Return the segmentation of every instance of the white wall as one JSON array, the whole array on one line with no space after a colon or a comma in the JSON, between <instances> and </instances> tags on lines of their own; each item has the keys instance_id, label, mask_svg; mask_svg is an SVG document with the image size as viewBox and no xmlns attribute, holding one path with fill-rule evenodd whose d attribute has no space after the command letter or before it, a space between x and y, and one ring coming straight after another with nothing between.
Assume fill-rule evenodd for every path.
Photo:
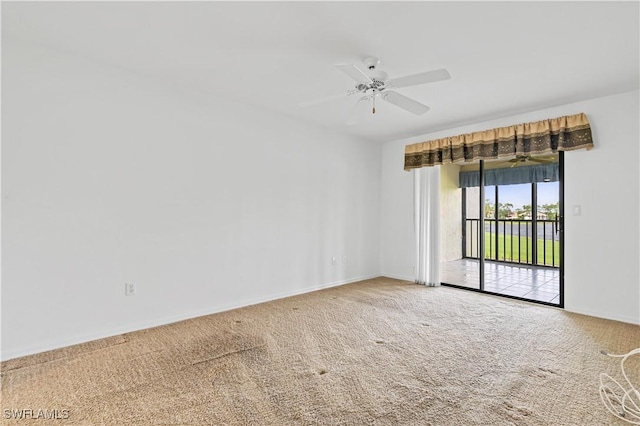
<instances>
[{"instance_id":1,"label":"white wall","mask_svg":"<svg viewBox=\"0 0 640 426\"><path fill-rule=\"evenodd\" d=\"M415 250L413 204L413 189L414 181L413 173L403 172L404 162L404 149L405 143L398 141L384 144L382 148L382 174L381 197L381 211L380 215L381 225L381 248L380 267L382 275L393 278L413 281L415 269Z\"/></svg>"},{"instance_id":2,"label":"white wall","mask_svg":"<svg viewBox=\"0 0 640 426\"><path fill-rule=\"evenodd\" d=\"M381 234L381 269L384 276L412 278L414 253L412 230L412 173L403 171L404 146L411 143L486 129L582 112L586 113L591 123L595 147L592 151L569 152L565 156L565 203L567 207L565 223L565 308L569 311L633 323L640 324L640 281L638 262L640 258L639 195L640 126L639 91L634 91L616 95L532 112L387 143L383 147ZM582 216L571 216L571 208L574 204L582 207Z\"/></svg>"},{"instance_id":3,"label":"white wall","mask_svg":"<svg viewBox=\"0 0 640 426\"><path fill-rule=\"evenodd\" d=\"M335 134L246 106L171 89L122 70L50 50L24 45L2 38L2 360L324 287L379 275L379 228L381 165L381 146ZM138 295L124 297L124 282L136 283Z\"/></svg>"}]
</instances>

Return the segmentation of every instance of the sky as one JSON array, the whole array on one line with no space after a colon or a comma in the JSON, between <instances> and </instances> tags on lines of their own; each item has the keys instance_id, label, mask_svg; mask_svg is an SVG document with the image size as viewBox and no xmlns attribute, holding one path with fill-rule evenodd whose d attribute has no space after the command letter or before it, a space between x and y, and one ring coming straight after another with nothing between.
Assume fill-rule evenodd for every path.
<instances>
[{"instance_id":1,"label":"sky","mask_svg":"<svg viewBox=\"0 0 640 426\"><path fill-rule=\"evenodd\" d=\"M531 204L531 184L519 184L517 185L501 185L499 189L499 203L509 203L513 204L515 209ZM558 182L551 182L545 183L541 182L537 184L538 191L538 205L550 204L557 203L559 199L559 187ZM493 203L494 193L494 187L485 187L485 198L490 199Z\"/></svg>"}]
</instances>

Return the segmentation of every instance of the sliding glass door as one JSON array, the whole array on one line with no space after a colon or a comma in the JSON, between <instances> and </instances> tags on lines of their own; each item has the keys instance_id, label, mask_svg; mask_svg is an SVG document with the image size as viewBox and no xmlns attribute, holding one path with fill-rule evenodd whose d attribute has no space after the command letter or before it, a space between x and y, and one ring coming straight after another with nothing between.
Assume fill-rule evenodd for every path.
<instances>
[{"instance_id":1,"label":"sliding glass door","mask_svg":"<svg viewBox=\"0 0 640 426\"><path fill-rule=\"evenodd\" d=\"M451 285L559 306L563 306L562 283L562 245L563 241L562 188L562 154L544 157L518 157L512 160L477 163L463 166L443 166L443 173L451 182L453 174L457 173L457 188L453 191L453 184L442 188L443 196L450 200L457 191L461 209L459 233L460 250L457 256L450 252L442 261L442 283ZM452 228L451 218L443 217L444 226Z\"/></svg>"}]
</instances>

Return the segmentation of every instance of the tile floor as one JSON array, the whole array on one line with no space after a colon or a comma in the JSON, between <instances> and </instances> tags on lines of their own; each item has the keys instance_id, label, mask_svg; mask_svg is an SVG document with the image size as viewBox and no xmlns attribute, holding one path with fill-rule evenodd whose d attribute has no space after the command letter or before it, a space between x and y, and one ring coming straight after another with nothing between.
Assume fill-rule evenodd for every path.
<instances>
[{"instance_id":1,"label":"tile floor","mask_svg":"<svg viewBox=\"0 0 640 426\"><path fill-rule=\"evenodd\" d=\"M524 298L532 300L559 304L559 281L560 272L558 268L538 267L523 265L514 265L496 262L485 261L485 291ZM441 263L441 280L443 283L479 289L479 261L474 259L461 259L453 261Z\"/></svg>"}]
</instances>

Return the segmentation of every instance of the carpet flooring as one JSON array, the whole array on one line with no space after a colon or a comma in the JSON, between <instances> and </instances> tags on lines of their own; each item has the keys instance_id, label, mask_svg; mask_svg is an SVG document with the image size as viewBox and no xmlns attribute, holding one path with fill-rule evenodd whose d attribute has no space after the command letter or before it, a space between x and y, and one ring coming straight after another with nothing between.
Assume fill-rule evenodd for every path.
<instances>
[{"instance_id":1,"label":"carpet flooring","mask_svg":"<svg viewBox=\"0 0 640 426\"><path fill-rule=\"evenodd\" d=\"M563 310L445 287L430 288L392 279L378 278L207 316L3 362L1 372L2 424L73 425L555 425L624 425L603 407L597 390L601 371L620 379L619 360L604 356L601 350L622 354L640 346L640 326L568 313ZM636 383L640 383L640 362L631 358L626 369ZM16 420L15 410L32 410L31 419ZM35 419L40 409L43 416L54 416L58 419Z\"/></svg>"}]
</instances>

